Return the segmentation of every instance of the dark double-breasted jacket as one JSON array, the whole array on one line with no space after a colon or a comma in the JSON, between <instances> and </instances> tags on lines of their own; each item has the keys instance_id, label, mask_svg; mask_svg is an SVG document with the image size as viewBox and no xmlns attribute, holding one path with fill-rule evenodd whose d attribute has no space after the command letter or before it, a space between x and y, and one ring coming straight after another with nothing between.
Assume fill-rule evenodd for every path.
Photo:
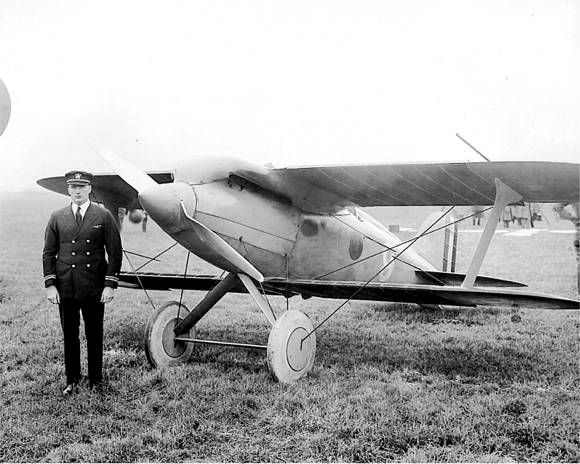
<instances>
[{"instance_id":1,"label":"dark double-breasted jacket","mask_svg":"<svg viewBox=\"0 0 580 464\"><path fill-rule=\"evenodd\" d=\"M120 234L112 214L107 210L91 202L81 223L77 225L70 205L52 213L46 229L43 256L43 265L45 288L55 284L62 299L98 298L102 293L104 286L117 287L122 260L122 248Z\"/></svg>"}]
</instances>

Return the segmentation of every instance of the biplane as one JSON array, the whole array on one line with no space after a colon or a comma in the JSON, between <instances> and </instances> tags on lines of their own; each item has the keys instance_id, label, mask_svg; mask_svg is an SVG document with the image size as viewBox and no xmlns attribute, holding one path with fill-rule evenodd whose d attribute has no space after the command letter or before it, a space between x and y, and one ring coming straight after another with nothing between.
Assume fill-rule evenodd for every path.
<instances>
[{"instance_id":1,"label":"biplane","mask_svg":"<svg viewBox=\"0 0 580 464\"><path fill-rule=\"evenodd\" d=\"M249 293L271 325L266 349L269 369L280 382L294 382L312 370L316 351L316 329L305 313L291 309L276 317L266 295L311 297L389 302L413 302L427 307L450 306L473 307L481 305L551 309L580 309L576 300L522 290L522 283L478 275L504 206L521 202L578 202L580 165L571 163L541 162L514 162L391 163L274 168L227 156L196 156L179 161L174 170L147 174L106 148L95 144L94 149L111 167L115 174L94 174L92 199L102 203L117 217L118 208L141 209L185 249L224 271L223 276L203 276L123 272L120 277L121 285L132 288L155 289L190 289L208 292L192 310L175 301L164 306L151 317L144 333L146 356L155 367L188 360L195 344L205 342L197 338L196 325L227 292ZM467 205L490 206L491 212L466 274L454 272L458 226L452 208ZM361 208L375 206L411 206L442 206L442 212L429 216L414 239L403 242ZM40 186L67 195L62 176L38 180Z\"/></svg>"}]
</instances>

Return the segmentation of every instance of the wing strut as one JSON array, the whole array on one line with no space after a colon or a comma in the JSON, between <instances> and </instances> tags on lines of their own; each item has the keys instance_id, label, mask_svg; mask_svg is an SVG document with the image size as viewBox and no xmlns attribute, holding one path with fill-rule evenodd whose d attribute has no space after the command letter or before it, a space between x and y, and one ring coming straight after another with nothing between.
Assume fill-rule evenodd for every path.
<instances>
[{"instance_id":1,"label":"wing strut","mask_svg":"<svg viewBox=\"0 0 580 464\"><path fill-rule=\"evenodd\" d=\"M245 274L239 273L238 276L251 295L262 311L272 326L275 324L276 320L275 316L271 307L265 297L261 294L256 286L250 277Z\"/></svg>"},{"instance_id":2,"label":"wing strut","mask_svg":"<svg viewBox=\"0 0 580 464\"><path fill-rule=\"evenodd\" d=\"M477 276L489 247L502 212L507 205L521 200L523 196L509 187L500 180L495 178L496 194L494 204L489 219L488 219L477 248L475 252L464 280L461 286L469 288L473 287Z\"/></svg>"}]
</instances>

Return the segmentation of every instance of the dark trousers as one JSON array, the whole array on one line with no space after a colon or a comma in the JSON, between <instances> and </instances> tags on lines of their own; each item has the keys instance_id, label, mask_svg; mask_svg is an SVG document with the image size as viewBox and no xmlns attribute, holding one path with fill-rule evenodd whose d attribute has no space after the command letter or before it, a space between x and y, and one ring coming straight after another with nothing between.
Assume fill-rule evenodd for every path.
<instances>
[{"instance_id":1,"label":"dark trousers","mask_svg":"<svg viewBox=\"0 0 580 464\"><path fill-rule=\"evenodd\" d=\"M81 375L79 330L80 324L80 312L82 312L87 342L88 374L91 385L102 381L103 335L104 305L98 298L78 300L68 299L62 300L59 306L60 319L64 337L64 349L67 384L76 383L80 380Z\"/></svg>"}]
</instances>

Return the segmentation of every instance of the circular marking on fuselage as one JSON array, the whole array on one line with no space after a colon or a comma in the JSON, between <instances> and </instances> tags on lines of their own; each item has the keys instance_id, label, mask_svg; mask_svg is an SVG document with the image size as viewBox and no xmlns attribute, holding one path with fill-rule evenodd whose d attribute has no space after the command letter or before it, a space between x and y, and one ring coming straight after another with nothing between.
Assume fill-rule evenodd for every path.
<instances>
[{"instance_id":1,"label":"circular marking on fuselage","mask_svg":"<svg viewBox=\"0 0 580 464\"><path fill-rule=\"evenodd\" d=\"M360 258L362 254L364 246L363 240L359 234L355 232L351 236L349 246L349 252L350 258L354 261Z\"/></svg>"},{"instance_id":2,"label":"circular marking on fuselage","mask_svg":"<svg viewBox=\"0 0 580 464\"><path fill-rule=\"evenodd\" d=\"M314 221L310 219L305 219L307 220L304 220L301 226L301 231L303 235L307 237L311 237L317 235L318 233L318 224Z\"/></svg>"}]
</instances>

